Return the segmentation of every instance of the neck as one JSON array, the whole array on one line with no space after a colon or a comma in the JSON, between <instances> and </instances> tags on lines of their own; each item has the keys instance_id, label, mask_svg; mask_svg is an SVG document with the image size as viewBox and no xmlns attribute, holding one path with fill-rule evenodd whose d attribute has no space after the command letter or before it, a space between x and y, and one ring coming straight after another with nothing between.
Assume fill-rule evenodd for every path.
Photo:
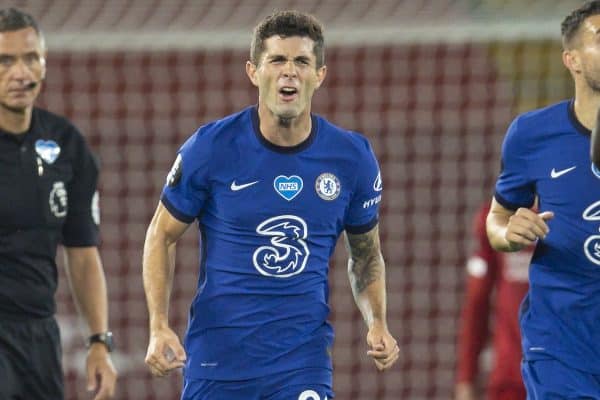
<instances>
[{"instance_id":1,"label":"neck","mask_svg":"<svg viewBox=\"0 0 600 400\"><path fill-rule=\"evenodd\" d=\"M0 129L13 134L22 134L26 132L29 128L31 121L32 111L31 107L21 110L16 110L8 108L4 106L0 105Z\"/></svg>"},{"instance_id":2,"label":"neck","mask_svg":"<svg viewBox=\"0 0 600 400\"><path fill-rule=\"evenodd\" d=\"M283 119L276 116L265 106L259 106L258 111L260 133L270 142L276 145L289 147L297 145L301 143L309 137L312 127L312 123L310 114L307 110L295 118Z\"/></svg>"}]
</instances>

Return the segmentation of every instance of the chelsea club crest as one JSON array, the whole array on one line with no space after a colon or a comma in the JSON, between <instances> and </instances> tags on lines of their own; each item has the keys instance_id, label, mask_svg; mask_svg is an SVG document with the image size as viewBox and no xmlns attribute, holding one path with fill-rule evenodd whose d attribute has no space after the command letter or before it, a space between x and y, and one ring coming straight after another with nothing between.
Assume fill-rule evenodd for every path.
<instances>
[{"instance_id":1,"label":"chelsea club crest","mask_svg":"<svg viewBox=\"0 0 600 400\"><path fill-rule=\"evenodd\" d=\"M317 177L315 184L315 189L317 193L323 200L330 201L335 200L339 196L341 189L341 185L339 180L334 174L330 173L323 173Z\"/></svg>"}]
</instances>

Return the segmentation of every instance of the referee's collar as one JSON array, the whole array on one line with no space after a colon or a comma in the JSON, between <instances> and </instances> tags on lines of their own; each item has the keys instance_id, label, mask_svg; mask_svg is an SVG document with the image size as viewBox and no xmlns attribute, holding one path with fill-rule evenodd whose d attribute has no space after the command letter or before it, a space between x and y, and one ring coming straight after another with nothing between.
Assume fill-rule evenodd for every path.
<instances>
[{"instance_id":1,"label":"referee's collar","mask_svg":"<svg viewBox=\"0 0 600 400\"><path fill-rule=\"evenodd\" d=\"M34 131L34 126L36 125L37 115L36 109L35 108L32 110L30 123L28 128L25 132L14 134L16 133L9 132L0 128L0 139L6 140L10 140L14 141L18 143L23 143L26 139L30 137L32 132Z\"/></svg>"}]
</instances>

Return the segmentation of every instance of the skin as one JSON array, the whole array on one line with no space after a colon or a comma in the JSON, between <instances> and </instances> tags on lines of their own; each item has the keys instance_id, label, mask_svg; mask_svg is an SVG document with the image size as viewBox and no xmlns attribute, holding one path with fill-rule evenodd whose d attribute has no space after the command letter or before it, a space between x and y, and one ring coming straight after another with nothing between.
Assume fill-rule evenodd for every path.
<instances>
[{"instance_id":1,"label":"skin","mask_svg":"<svg viewBox=\"0 0 600 400\"><path fill-rule=\"evenodd\" d=\"M586 19L582 24L574 37L565 49L562 56L564 64L571 74L575 87L575 113L579 121L587 128L591 130L595 127L597 111L600 106L600 15L594 15Z\"/></svg>"},{"instance_id":2,"label":"skin","mask_svg":"<svg viewBox=\"0 0 600 400\"><path fill-rule=\"evenodd\" d=\"M309 136L311 129L311 121L310 114L312 97L316 89L320 87L326 75L326 66L316 68L316 58L313 52L314 41L307 37L286 37L274 36L265 40L265 51L261 54L259 64L255 65L249 60L246 64L246 71L250 80L258 89L259 95L258 108L261 132L267 140L277 145L284 146L293 146L299 144ZM285 96L279 91L285 87L297 89L297 94Z\"/></svg>"},{"instance_id":3,"label":"skin","mask_svg":"<svg viewBox=\"0 0 600 400\"><path fill-rule=\"evenodd\" d=\"M65 247L65 268L72 294L78 309L87 324L89 331L95 333L106 332L108 328L108 315L107 294L105 276L97 247ZM97 392L93 400L102 400L114 398L117 375L106 346L100 343L94 343L89 348L86 361L87 390Z\"/></svg>"},{"instance_id":4,"label":"skin","mask_svg":"<svg viewBox=\"0 0 600 400\"><path fill-rule=\"evenodd\" d=\"M258 88L260 129L266 140L281 146L294 146L305 140L311 132L311 102L314 91L320 87L326 75L326 66L316 68L316 58L313 52L314 42L306 37L286 37L273 36L265 40L265 49L258 64L246 62L246 72L251 82ZM143 259L143 278L150 319L150 339L145 361L152 373L157 376L164 376L173 370L183 367L186 359L185 351L179 339L168 323L168 307L174 272L175 244L189 226L173 217L163 205L159 204L147 231ZM349 275L354 296L368 327L367 340L369 349L367 354L372 357L378 369L383 370L390 368L400 355L396 341L388 331L386 317L385 267L381 253L378 231L376 226L369 232L359 235L346 235L346 243L351 256L348 265ZM279 91L284 87L297 89L294 94L286 95Z\"/></svg>"},{"instance_id":5,"label":"skin","mask_svg":"<svg viewBox=\"0 0 600 400\"><path fill-rule=\"evenodd\" d=\"M582 24L576 35L563 53L563 62L570 72L574 80L576 93L575 110L577 117L584 126L592 130L591 141L591 156L595 166L600 166L600 140L597 130L597 121L600 117L600 82L600 15L596 15L587 18Z\"/></svg>"},{"instance_id":6,"label":"skin","mask_svg":"<svg viewBox=\"0 0 600 400\"><path fill-rule=\"evenodd\" d=\"M592 131L592 143L591 147L592 159L600 164L600 145L597 137L596 122L600 105L600 14L586 18L570 42L566 44L562 56L563 63L570 73L574 81L575 91L574 111L577 118L581 124ZM533 243L539 238L544 238L548 232L547 222L555 215L550 211L538 213L526 208L520 208L515 211L504 208L494 198L487 220L487 231L490 243L494 249L502 251L517 251Z\"/></svg>"},{"instance_id":7,"label":"skin","mask_svg":"<svg viewBox=\"0 0 600 400\"><path fill-rule=\"evenodd\" d=\"M39 37L32 27L14 31L0 32L0 127L5 131L16 135L25 133L30 126L33 107L41 88L41 84L46 72L45 60L46 54L43 39ZM108 328L107 294L105 278L97 247L65 247L65 267L74 300L91 333L105 332ZM106 400L114 397L117 374L106 347L102 344L96 343L90 346L86 360L87 389L95 392L94 400ZM34 88L27 86L35 82Z\"/></svg>"},{"instance_id":8,"label":"skin","mask_svg":"<svg viewBox=\"0 0 600 400\"><path fill-rule=\"evenodd\" d=\"M455 395L454 400L476 400L475 392L474 387L471 383L465 382L461 382L456 385L455 390Z\"/></svg>"},{"instance_id":9,"label":"skin","mask_svg":"<svg viewBox=\"0 0 600 400\"><path fill-rule=\"evenodd\" d=\"M32 27L14 31L0 32L0 128L8 132L17 134L26 132L29 127L34 103L41 89L41 82L45 75L46 70L45 61L46 53L43 42ZM33 83L38 84L32 89L28 89L27 85Z\"/></svg>"},{"instance_id":10,"label":"skin","mask_svg":"<svg viewBox=\"0 0 600 400\"><path fill-rule=\"evenodd\" d=\"M149 313L150 337L145 362L154 376L164 376L173 370L184 367L186 359L186 353L176 333L169 327L168 318L168 308L170 293L172 287L175 262L175 244L189 225L181 222L172 216L163 205L159 203L146 234L143 256L143 279Z\"/></svg>"},{"instance_id":11,"label":"skin","mask_svg":"<svg viewBox=\"0 0 600 400\"><path fill-rule=\"evenodd\" d=\"M367 233L355 235L346 233L345 238L346 247L350 255L348 262L348 274L355 301L362 314L368 329L366 340L369 348L366 354L372 358L378 370L382 371L388 369L395 363L399 356L399 348L396 341L387 328L386 311L385 264L381 252L378 225Z\"/></svg>"}]
</instances>

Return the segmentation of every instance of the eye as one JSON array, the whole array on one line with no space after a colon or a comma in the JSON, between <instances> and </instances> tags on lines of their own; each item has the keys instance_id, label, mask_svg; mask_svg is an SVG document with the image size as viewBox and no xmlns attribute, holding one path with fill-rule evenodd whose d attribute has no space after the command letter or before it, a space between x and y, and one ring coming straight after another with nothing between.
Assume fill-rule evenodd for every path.
<instances>
[{"instance_id":1,"label":"eye","mask_svg":"<svg viewBox=\"0 0 600 400\"><path fill-rule=\"evenodd\" d=\"M283 57L273 57L270 62L273 64L278 64L285 63L287 60Z\"/></svg>"},{"instance_id":2,"label":"eye","mask_svg":"<svg viewBox=\"0 0 600 400\"><path fill-rule=\"evenodd\" d=\"M7 55L0 55L0 65L4 67L8 67L11 66L14 62L15 61L15 57Z\"/></svg>"},{"instance_id":3,"label":"eye","mask_svg":"<svg viewBox=\"0 0 600 400\"><path fill-rule=\"evenodd\" d=\"M37 63L40 61L40 57L39 54L35 53L29 53L24 56L24 62L28 65L32 65Z\"/></svg>"}]
</instances>

